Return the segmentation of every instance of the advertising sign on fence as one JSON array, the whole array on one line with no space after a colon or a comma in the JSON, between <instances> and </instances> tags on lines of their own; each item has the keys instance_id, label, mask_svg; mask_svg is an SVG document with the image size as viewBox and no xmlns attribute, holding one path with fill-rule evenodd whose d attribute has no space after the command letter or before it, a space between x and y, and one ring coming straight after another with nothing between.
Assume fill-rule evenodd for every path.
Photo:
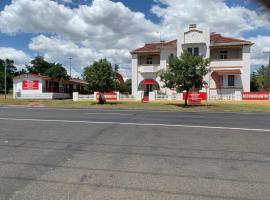
<instances>
[{"instance_id":1,"label":"advertising sign on fence","mask_svg":"<svg viewBox=\"0 0 270 200\"><path fill-rule=\"evenodd\" d=\"M242 100L269 100L269 93L267 92L242 92Z\"/></svg>"},{"instance_id":2,"label":"advertising sign on fence","mask_svg":"<svg viewBox=\"0 0 270 200\"><path fill-rule=\"evenodd\" d=\"M22 90L39 90L39 81L37 80L23 80L22 83Z\"/></svg>"},{"instance_id":3,"label":"advertising sign on fence","mask_svg":"<svg viewBox=\"0 0 270 200\"><path fill-rule=\"evenodd\" d=\"M104 93L105 99L108 101L117 101L117 93L111 92L113 93ZM99 100L99 93L96 93L96 100Z\"/></svg>"},{"instance_id":4,"label":"advertising sign on fence","mask_svg":"<svg viewBox=\"0 0 270 200\"><path fill-rule=\"evenodd\" d=\"M190 105L196 105L201 104L202 99L203 100L206 100L207 98L207 93L205 92L189 92L188 95L188 100ZM183 95L183 100L185 100L186 96L186 92L184 92Z\"/></svg>"}]
</instances>

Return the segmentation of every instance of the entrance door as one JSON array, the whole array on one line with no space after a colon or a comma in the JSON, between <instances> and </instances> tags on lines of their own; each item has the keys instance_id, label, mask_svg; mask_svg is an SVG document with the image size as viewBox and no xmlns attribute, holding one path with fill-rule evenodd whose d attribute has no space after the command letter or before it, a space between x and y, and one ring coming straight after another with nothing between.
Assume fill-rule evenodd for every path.
<instances>
[{"instance_id":1,"label":"entrance door","mask_svg":"<svg viewBox=\"0 0 270 200\"><path fill-rule=\"evenodd\" d=\"M146 86L146 90L144 92L144 96L149 97L149 93L153 91L153 85L151 84L147 84Z\"/></svg>"}]
</instances>

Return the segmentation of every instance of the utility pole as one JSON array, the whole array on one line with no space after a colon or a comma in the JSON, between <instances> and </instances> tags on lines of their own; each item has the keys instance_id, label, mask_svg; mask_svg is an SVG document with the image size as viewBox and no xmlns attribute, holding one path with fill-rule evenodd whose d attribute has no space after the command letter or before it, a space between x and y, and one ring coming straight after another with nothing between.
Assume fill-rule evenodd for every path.
<instances>
[{"instance_id":1,"label":"utility pole","mask_svg":"<svg viewBox=\"0 0 270 200\"><path fill-rule=\"evenodd\" d=\"M7 90L6 92L7 88L7 58L4 62L4 67L5 65L4 69L5 67L4 72L4 86L5 100L7 99Z\"/></svg>"},{"instance_id":2,"label":"utility pole","mask_svg":"<svg viewBox=\"0 0 270 200\"><path fill-rule=\"evenodd\" d=\"M72 57L69 57L70 63L70 71L69 75L70 73L70 79L72 75L71 69L71 65Z\"/></svg>"},{"instance_id":3,"label":"utility pole","mask_svg":"<svg viewBox=\"0 0 270 200\"><path fill-rule=\"evenodd\" d=\"M270 51L267 51L263 53L268 54L269 58L268 62L270 67Z\"/></svg>"}]
</instances>

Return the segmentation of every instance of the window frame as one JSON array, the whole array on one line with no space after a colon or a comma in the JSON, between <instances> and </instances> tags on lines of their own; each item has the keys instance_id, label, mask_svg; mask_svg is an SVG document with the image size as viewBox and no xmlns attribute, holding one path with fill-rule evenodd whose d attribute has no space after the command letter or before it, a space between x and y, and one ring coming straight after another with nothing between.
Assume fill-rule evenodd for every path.
<instances>
[{"instance_id":1,"label":"window frame","mask_svg":"<svg viewBox=\"0 0 270 200\"><path fill-rule=\"evenodd\" d=\"M146 64L148 65L152 65L153 63L153 58L151 57L147 57L146 60Z\"/></svg>"},{"instance_id":2,"label":"window frame","mask_svg":"<svg viewBox=\"0 0 270 200\"><path fill-rule=\"evenodd\" d=\"M219 59L222 60L227 60L228 58L228 51L226 50L221 50L219 53Z\"/></svg>"},{"instance_id":3,"label":"window frame","mask_svg":"<svg viewBox=\"0 0 270 200\"><path fill-rule=\"evenodd\" d=\"M236 83L236 76L232 74L231 74L227 76L228 82L228 87L235 87ZM229 84L232 83L232 82L230 81L234 80L233 81L233 84ZM231 78L233 77L233 79Z\"/></svg>"}]
</instances>

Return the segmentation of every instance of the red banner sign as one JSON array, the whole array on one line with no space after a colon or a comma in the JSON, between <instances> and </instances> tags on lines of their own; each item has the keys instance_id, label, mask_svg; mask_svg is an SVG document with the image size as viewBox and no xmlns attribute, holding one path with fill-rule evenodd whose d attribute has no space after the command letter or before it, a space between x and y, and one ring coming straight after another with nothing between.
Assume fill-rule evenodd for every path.
<instances>
[{"instance_id":1,"label":"red banner sign","mask_svg":"<svg viewBox=\"0 0 270 200\"><path fill-rule=\"evenodd\" d=\"M117 93L111 92L113 93L104 93L105 99L109 101L117 101ZM96 100L99 100L99 93L97 93L96 96Z\"/></svg>"},{"instance_id":2,"label":"red banner sign","mask_svg":"<svg viewBox=\"0 0 270 200\"><path fill-rule=\"evenodd\" d=\"M198 100L206 100L207 98L207 93L205 92L189 92L188 95L188 100L195 100L193 101ZM185 100L186 96L186 92L184 92L183 95L183 100Z\"/></svg>"},{"instance_id":3,"label":"red banner sign","mask_svg":"<svg viewBox=\"0 0 270 200\"><path fill-rule=\"evenodd\" d=\"M242 100L269 100L269 93L267 92L242 92Z\"/></svg>"},{"instance_id":4,"label":"red banner sign","mask_svg":"<svg viewBox=\"0 0 270 200\"><path fill-rule=\"evenodd\" d=\"M39 81L37 80L23 80L22 83L22 90L39 90Z\"/></svg>"},{"instance_id":5,"label":"red banner sign","mask_svg":"<svg viewBox=\"0 0 270 200\"><path fill-rule=\"evenodd\" d=\"M189 92L188 95L188 101L190 105L200 105L202 100L206 100L207 98L207 93L205 92ZM184 92L183 95L183 100L185 100L186 96L186 92Z\"/></svg>"}]
</instances>

